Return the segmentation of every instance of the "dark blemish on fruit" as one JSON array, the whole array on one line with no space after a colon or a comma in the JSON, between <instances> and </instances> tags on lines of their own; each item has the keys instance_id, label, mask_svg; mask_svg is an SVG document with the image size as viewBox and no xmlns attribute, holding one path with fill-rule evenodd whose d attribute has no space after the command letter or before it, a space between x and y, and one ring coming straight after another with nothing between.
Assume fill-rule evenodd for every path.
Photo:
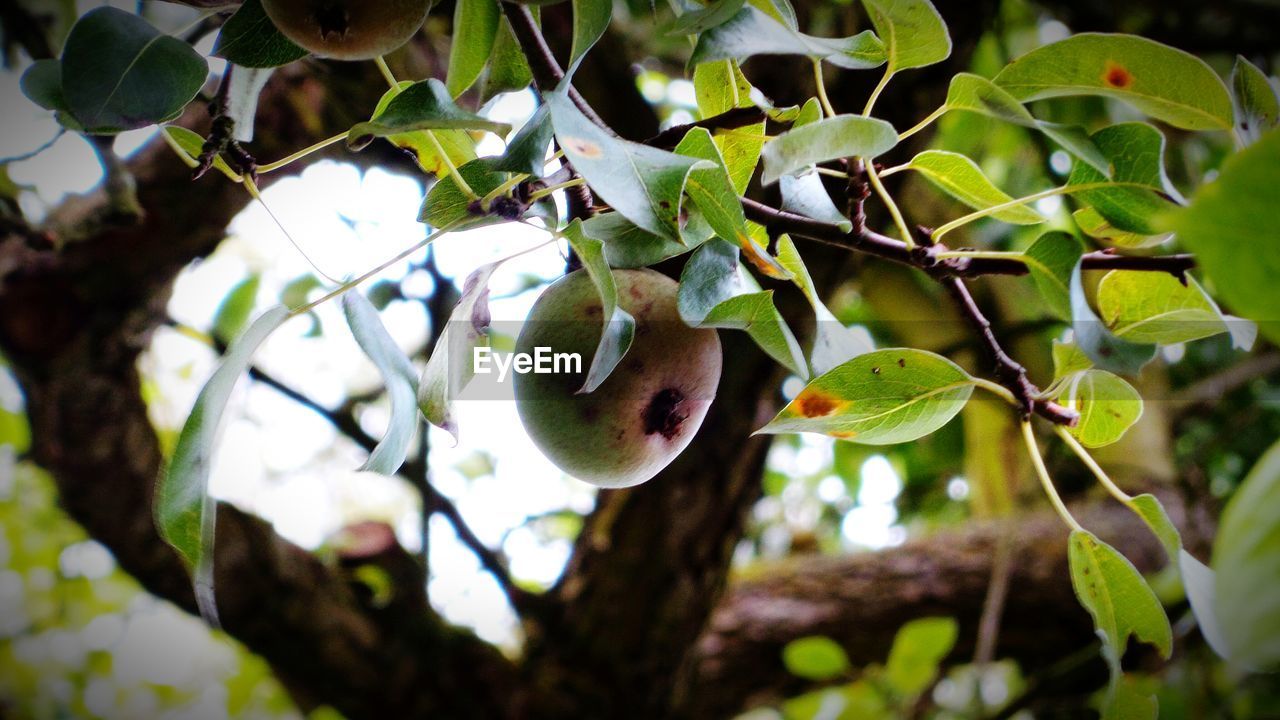
<instances>
[{"instance_id":1,"label":"dark blemish on fruit","mask_svg":"<svg viewBox=\"0 0 1280 720\"><path fill-rule=\"evenodd\" d=\"M1118 89L1124 89L1130 87L1133 82L1133 76L1126 68L1112 61L1108 60L1105 66L1102 79L1107 86Z\"/></svg>"},{"instance_id":2,"label":"dark blemish on fruit","mask_svg":"<svg viewBox=\"0 0 1280 720\"><path fill-rule=\"evenodd\" d=\"M872 368L872 373L875 375L879 375L881 372L881 368L877 366Z\"/></svg>"},{"instance_id":3,"label":"dark blemish on fruit","mask_svg":"<svg viewBox=\"0 0 1280 720\"><path fill-rule=\"evenodd\" d=\"M628 369L637 374L643 373L645 366L644 362L638 359L630 359L627 364Z\"/></svg>"},{"instance_id":4,"label":"dark blemish on fruit","mask_svg":"<svg viewBox=\"0 0 1280 720\"><path fill-rule=\"evenodd\" d=\"M905 358L899 358L897 361L898 366L901 368L905 368L906 366Z\"/></svg>"},{"instance_id":5,"label":"dark blemish on fruit","mask_svg":"<svg viewBox=\"0 0 1280 720\"><path fill-rule=\"evenodd\" d=\"M645 435L660 434L669 441L676 436L688 414L684 406L684 395L679 390L672 388L665 388L655 393L647 406L642 413Z\"/></svg>"},{"instance_id":6,"label":"dark blemish on fruit","mask_svg":"<svg viewBox=\"0 0 1280 720\"><path fill-rule=\"evenodd\" d=\"M315 10L315 18L323 38L328 39L332 38L336 39L344 37L349 30L350 20L345 2L324 2Z\"/></svg>"}]
</instances>

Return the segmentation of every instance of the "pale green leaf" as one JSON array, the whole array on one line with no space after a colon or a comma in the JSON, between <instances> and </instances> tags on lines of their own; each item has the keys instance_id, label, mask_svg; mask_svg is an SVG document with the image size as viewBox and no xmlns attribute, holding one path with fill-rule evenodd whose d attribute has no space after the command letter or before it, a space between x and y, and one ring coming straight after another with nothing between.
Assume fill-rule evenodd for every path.
<instances>
[{"instance_id":1,"label":"pale green leaf","mask_svg":"<svg viewBox=\"0 0 1280 720\"><path fill-rule=\"evenodd\" d=\"M570 61L565 73L571 77L588 50L597 42L607 29L611 19L613 2L609 0L572 0L573 14L573 34Z\"/></svg>"},{"instance_id":2,"label":"pale green leaf","mask_svg":"<svg viewBox=\"0 0 1280 720\"><path fill-rule=\"evenodd\" d=\"M501 93L522 90L530 86L532 79L532 71L505 15L500 20L489 64L489 71L483 82L481 100L486 102ZM536 22L540 14L537 6L529 8Z\"/></svg>"},{"instance_id":3,"label":"pale green leaf","mask_svg":"<svg viewBox=\"0 0 1280 720\"><path fill-rule=\"evenodd\" d=\"M951 652L958 635L958 624L954 619L945 617L914 619L901 627L895 636L885 667L886 679L891 687L902 697L914 697L928 688L938 675L940 663Z\"/></svg>"},{"instance_id":4,"label":"pale green leaf","mask_svg":"<svg viewBox=\"0 0 1280 720\"><path fill-rule=\"evenodd\" d=\"M456 98L472 86L479 77L492 55L502 14L497 0L456 0L454 8L453 31L445 86L450 96Z\"/></svg>"},{"instance_id":5,"label":"pale green leaf","mask_svg":"<svg viewBox=\"0 0 1280 720\"><path fill-rule=\"evenodd\" d=\"M906 69L928 66L940 62L950 56L952 46L945 22L929 0L862 0L864 5L879 36L884 43L887 60L886 73L891 74Z\"/></svg>"},{"instance_id":6,"label":"pale green leaf","mask_svg":"<svg viewBox=\"0 0 1280 720\"><path fill-rule=\"evenodd\" d=\"M852 156L871 158L886 152L897 144L898 134L892 126L882 120L856 115L839 115L792 129L773 138L764 145L762 153L764 166L761 182L767 185L776 182L781 175L793 173L815 163Z\"/></svg>"},{"instance_id":7,"label":"pale green leaf","mask_svg":"<svg viewBox=\"0 0 1280 720\"><path fill-rule=\"evenodd\" d=\"M952 197L974 209L985 209L1013 201L1013 197L1003 192L990 181L974 161L962 154L939 150L926 150L917 155L905 166L920 173L931 182ZM1042 223L1046 218L1025 204L994 213L992 217L1007 223L1023 225Z\"/></svg>"},{"instance_id":8,"label":"pale green leaf","mask_svg":"<svg viewBox=\"0 0 1280 720\"><path fill-rule=\"evenodd\" d=\"M583 234L604 242L604 254L611 268L635 268L648 267L664 260L690 252L714 236L713 231L695 208L689 214L689 218L682 232L682 242L664 238L645 231L618 213L602 213L583 222Z\"/></svg>"},{"instance_id":9,"label":"pale green leaf","mask_svg":"<svg viewBox=\"0 0 1280 720\"><path fill-rule=\"evenodd\" d=\"M261 284L261 276L255 273L236 285L222 301L215 313L212 330L214 338L224 344L229 343L243 331L249 320L255 305L258 291Z\"/></svg>"},{"instance_id":10,"label":"pale green leaf","mask_svg":"<svg viewBox=\"0 0 1280 720\"><path fill-rule=\"evenodd\" d=\"M1253 467L1222 513L1212 559L1216 582L1214 594L1216 613L1231 660L1245 667L1262 671L1280 670L1280 585L1275 581L1280 575L1280 442L1271 447Z\"/></svg>"},{"instance_id":11,"label":"pale green leaf","mask_svg":"<svg viewBox=\"0 0 1280 720\"><path fill-rule=\"evenodd\" d=\"M1251 346L1254 333L1244 326L1248 321L1238 320L1228 321L1214 302L1192 276L1185 274L1185 284L1169 274L1121 270L1109 272L1098 285L1097 302L1102 319L1116 336L1135 342L1169 344L1192 341L1226 332L1234 334L1233 339L1246 350Z\"/></svg>"},{"instance_id":12,"label":"pale green leaf","mask_svg":"<svg viewBox=\"0 0 1280 720\"><path fill-rule=\"evenodd\" d=\"M1125 679L1121 679L1113 685L1104 701L1102 712L1102 720L1157 720L1158 714L1158 703L1156 697L1140 691L1133 686L1131 682Z\"/></svg>"},{"instance_id":13,"label":"pale green leaf","mask_svg":"<svg viewBox=\"0 0 1280 720\"><path fill-rule=\"evenodd\" d=\"M1054 368L1054 377L1055 381L1081 370L1087 370L1093 367L1093 363L1083 351L1074 343L1065 343L1054 339L1052 346L1052 356Z\"/></svg>"},{"instance_id":14,"label":"pale green leaf","mask_svg":"<svg viewBox=\"0 0 1280 720\"><path fill-rule=\"evenodd\" d=\"M1028 271L1040 294L1055 315L1064 319L1071 319L1070 283L1072 272L1083 253L1084 249L1080 241L1069 233L1054 231L1042 235L1023 253Z\"/></svg>"},{"instance_id":15,"label":"pale green leaf","mask_svg":"<svg viewBox=\"0 0 1280 720\"><path fill-rule=\"evenodd\" d=\"M555 134L565 154L599 197L640 228L666 239L680 241L679 213L686 180L694 167L705 166L706 161L679 155L612 136L586 118L563 92L544 93L544 99L550 110Z\"/></svg>"},{"instance_id":16,"label":"pale green leaf","mask_svg":"<svg viewBox=\"0 0 1280 720\"><path fill-rule=\"evenodd\" d=\"M386 330L374 306L359 291L351 290L342 297L342 306L348 326L360 347L382 376L391 406L390 417L385 435L376 445L361 470L387 475L395 475L407 457L417 425L417 373L408 357Z\"/></svg>"},{"instance_id":17,"label":"pale green leaf","mask_svg":"<svg viewBox=\"0 0 1280 720\"><path fill-rule=\"evenodd\" d=\"M277 306L263 314L230 344L219 365L198 395L157 488L154 509L156 524L161 536L177 551L193 572L197 601L204 616L215 619L212 564L216 503L207 491L217 433L222 415L237 382L249 367L254 353L270 334L289 318L288 308Z\"/></svg>"},{"instance_id":18,"label":"pale green leaf","mask_svg":"<svg viewBox=\"0 0 1280 720\"><path fill-rule=\"evenodd\" d=\"M727 21L700 34L689 61L690 66L720 60L742 60L755 55L800 55L823 59L837 66L849 69L864 69L879 66L885 62L884 46L873 32L867 31L845 38L823 38L803 34L752 6L746 6Z\"/></svg>"},{"instance_id":19,"label":"pale green leaf","mask_svg":"<svg viewBox=\"0 0 1280 720\"><path fill-rule=\"evenodd\" d=\"M388 141L411 154L424 171L441 178L449 173L449 163L454 167L459 167L476 158L474 143L464 130L418 130L394 134L386 137ZM379 118L386 110L392 101L408 88L413 87L415 83L403 80L398 86L384 94L371 117Z\"/></svg>"},{"instance_id":20,"label":"pale green leaf","mask_svg":"<svg viewBox=\"0 0 1280 720\"><path fill-rule=\"evenodd\" d=\"M1087 531L1077 530L1072 532L1069 541L1069 561L1073 587L1081 603L1093 618L1096 629L1103 642L1103 655L1112 669L1113 687L1121 673L1120 662L1130 637L1154 645L1166 659L1172 653L1172 633L1167 616L1151 588L1130 561L1113 548Z\"/></svg>"},{"instance_id":21,"label":"pale green leaf","mask_svg":"<svg viewBox=\"0 0 1280 720\"><path fill-rule=\"evenodd\" d=\"M912 441L937 430L958 414L973 392L973 380L960 367L944 357L921 350L897 348L875 351L855 357L811 381L772 421L758 432L766 433L807 432L821 433L864 444L880 445Z\"/></svg>"},{"instance_id":22,"label":"pale green leaf","mask_svg":"<svg viewBox=\"0 0 1280 720\"><path fill-rule=\"evenodd\" d=\"M830 638L823 636L808 636L791 641L783 647L782 656L783 662L789 672L795 676L815 681L830 680L848 672L852 669L847 655L841 646Z\"/></svg>"},{"instance_id":23,"label":"pale green leaf","mask_svg":"<svg viewBox=\"0 0 1280 720\"><path fill-rule=\"evenodd\" d=\"M1124 248L1142 248L1160 245L1174 236L1171 232L1155 235L1144 235L1117 229L1093 207L1083 207L1073 212L1073 217L1077 225L1083 233L1111 245Z\"/></svg>"},{"instance_id":24,"label":"pale green leaf","mask_svg":"<svg viewBox=\"0 0 1280 720\"><path fill-rule=\"evenodd\" d=\"M803 261L795 244L789 236L784 234L778 238L778 261L791 273L793 282L799 287L814 309L816 320L813 349L810 358L810 364L815 375L820 375L852 358L873 350L869 342L845 326L824 304Z\"/></svg>"},{"instance_id":25,"label":"pale green leaf","mask_svg":"<svg viewBox=\"0 0 1280 720\"><path fill-rule=\"evenodd\" d=\"M1163 160L1165 141L1164 135L1148 124L1135 122L1108 126L1090 136L1112 166L1110 181L1124 186L1073 191L1075 197L1091 206L1114 227L1120 230L1145 235L1157 235L1160 229L1156 223L1157 216L1177 206L1160 196L1179 197L1166 175ZM1068 186L1085 186L1108 182L1108 178L1087 164L1076 163L1068 179Z\"/></svg>"},{"instance_id":26,"label":"pale green leaf","mask_svg":"<svg viewBox=\"0 0 1280 720\"><path fill-rule=\"evenodd\" d=\"M1122 100L1150 116L1179 128L1191 130L1230 129L1233 117L1231 101L1223 82L1204 61L1190 54L1141 37L1119 34L1081 33L1036 49L1013 61L993 81L1021 101L1065 96L1096 95Z\"/></svg>"},{"instance_id":27,"label":"pale green leaf","mask_svg":"<svg viewBox=\"0 0 1280 720\"><path fill-rule=\"evenodd\" d=\"M1186 591L1187 598L1202 635L1207 643L1220 657L1230 660L1232 656L1226 641L1216 604L1216 577L1214 571L1183 549L1178 554L1180 572Z\"/></svg>"},{"instance_id":28,"label":"pale green leaf","mask_svg":"<svg viewBox=\"0 0 1280 720\"><path fill-rule=\"evenodd\" d=\"M1237 56L1231 77L1232 94L1235 112L1235 127L1237 135L1244 146L1252 145L1264 134L1280 125L1280 98L1275 84L1258 68L1242 56Z\"/></svg>"},{"instance_id":29,"label":"pale green leaf","mask_svg":"<svg viewBox=\"0 0 1280 720\"><path fill-rule=\"evenodd\" d=\"M696 35L723 24L738 14L744 4L744 0L714 0L701 7L694 7L686 9L679 15L668 30L667 35Z\"/></svg>"},{"instance_id":30,"label":"pale green leaf","mask_svg":"<svg viewBox=\"0 0 1280 720\"><path fill-rule=\"evenodd\" d=\"M1075 343L1098 368L1118 373L1135 374L1148 362L1155 357L1157 346L1153 344L1138 344L1116 337L1097 316L1090 305L1084 291L1081 262L1078 262L1073 270L1069 285L1072 325Z\"/></svg>"},{"instance_id":31,"label":"pale green leaf","mask_svg":"<svg viewBox=\"0 0 1280 720\"><path fill-rule=\"evenodd\" d=\"M699 64L694 68L693 79L699 112L703 118L715 116L733 109L752 106L751 93L752 87L733 60L724 60ZM761 151L766 139L764 135L765 125L764 121L730 130L722 129L714 131L714 140L722 155L736 192L740 195L744 194L759 161Z\"/></svg>"},{"instance_id":32,"label":"pale green leaf","mask_svg":"<svg viewBox=\"0 0 1280 720\"><path fill-rule=\"evenodd\" d=\"M832 200L824 186L820 175L815 171L793 175L783 175L780 179L781 208L786 211L838 226L845 233L851 232L853 226L851 221L841 213Z\"/></svg>"},{"instance_id":33,"label":"pale green leaf","mask_svg":"<svg viewBox=\"0 0 1280 720\"><path fill-rule=\"evenodd\" d=\"M459 431L452 409L452 402L464 389L474 374L473 353L475 348L489 346L490 313L488 307L488 284L493 273L503 262L498 261L478 267L464 281L462 293L436 343L418 384L418 405L428 422L450 433L457 443Z\"/></svg>"},{"instance_id":34,"label":"pale green leaf","mask_svg":"<svg viewBox=\"0 0 1280 720\"><path fill-rule=\"evenodd\" d=\"M606 261L602 241L583 235L582 221L576 219L564 230L564 235L582 263L601 299L601 317L603 325L599 342L595 350L587 376L579 393L588 393L597 389L609 376L630 347L635 335L636 326L634 318L619 305L617 289L612 272Z\"/></svg>"},{"instance_id":35,"label":"pale green leaf","mask_svg":"<svg viewBox=\"0 0 1280 720\"><path fill-rule=\"evenodd\" d=\"M1132 498L1130 506L1144 521L1160 541L1167 554L1170 563L1177 565L1182 544L1180 533L1168 515L1159 499L1149 493L1145 493Z\"/></svg>"},{"instance_id":36,"label":"pale green leaf","mask_svg":"<svg viewBox=\"0 0 1280 720\"><path fill-rule=\"evenodd\" d=\"M473 198L463 193L457 184L450 178L445 177L437 181L426 194L418 216L418 221L435 228L448 227L455 228L476 227L507 222L502 217L481 212L473 203ZM483 196L500 186L507 178L505 173L490 169L485 159L477 159L458 168L458 172L476 194Z\"/></svg>"},{"instance_id":37,"label":"pale green leaf","mask_svg":"<svg viewBox=\"0 0 1280 720\"><path fill-rule=\"evenodd\" d=\"M1212 281L1215 291L1233 311L1258 322L1260 332L1274 342L1280 341L1280 293L1275 292L1275 281L1280 275L1280 223L1275 222L1275 211L1280 205L1280 132L1272 132L1225 162L1217 179L1200 188L1190 207L1171 219L1181 243L1194 253L1200 266Z\"/></svg>"},{"instance_id":38,"label":"pale green leaf","mask_svg":"<svg viewBox=\"0 0 1280 720\"><path fill-rule=\"evenodd\" d=\"M1143 401L1138 392L1122 378L1103 370L1089 369L1080 371L1069 377L1065 383L1059 400L1063 406L1079 413L1079 422L1066 430L1087 447L1099 447L1115 443L1140 418L1143 410Z\"/></svg>"},{"instance_id":39,"label":"pale green leaf","mask_svg":"<svg viewBox=\"0 0 1280 720\"><path fill-rule=\"evenodd\" d=\"M524 124L508 142L503 155L495 158L489 158L484 162L493 170L527 174L536 177L541 177L547 164L547 156L553 133L549 111L546 105L540 105Z\"/></svg>"},{"instance_id":40,"label":"pale green leaf","mask_svg":"<svg viewBox=\"0 0 1280 720\"><path fill-rule=\"evenodd\" d=\"M415 131L430 131L448 129L486 130L502 136L510 131L510 125L494 121L461 109L453 101L448 89L438 80L430 78L401 89L372 120L359 123L349 129L347 143L354 150L362 149L378 137L392 137Z\"/></svg>"}]
</instances>

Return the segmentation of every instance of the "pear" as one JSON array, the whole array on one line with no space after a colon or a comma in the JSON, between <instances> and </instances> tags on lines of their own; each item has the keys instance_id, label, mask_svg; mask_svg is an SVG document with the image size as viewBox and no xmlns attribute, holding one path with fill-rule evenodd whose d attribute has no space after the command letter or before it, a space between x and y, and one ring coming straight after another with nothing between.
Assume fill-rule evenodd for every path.
<instances>
[{"instance_id":1,"label":"pear","mask_svg":"<svg viewBox=\"0 0 1280 720\"><path fill-rule=\"evenodd\" d=\"M602 332L602 302L587 272L578 269L552 284L539 296L517 340L515 352L532 354L540 347L555 353L579 353L582 372L516 374L513 380L519 415L526 431L543 454L571 477L605 488L629 487L648 481L684 450L697 432L715 395L722 367L721 346L715 330L692 328L682 321L677 310L677 282L653 270L613 270L620 306L636 320L634 339L628 351L604 383L590 393L580 393Z\"/></svg>"},{"instance_id":2,"label":"pear","mask_svg":"<svg viewBox=\"0 0 1280 720\"><path fill-rule=\"evenodd\" d=\"M368 60L388 53L407 43L424 23L432 0L263 0L264 9L274 25L290 40L317 56L341 60Z\"/></svg>"}]
</instances>

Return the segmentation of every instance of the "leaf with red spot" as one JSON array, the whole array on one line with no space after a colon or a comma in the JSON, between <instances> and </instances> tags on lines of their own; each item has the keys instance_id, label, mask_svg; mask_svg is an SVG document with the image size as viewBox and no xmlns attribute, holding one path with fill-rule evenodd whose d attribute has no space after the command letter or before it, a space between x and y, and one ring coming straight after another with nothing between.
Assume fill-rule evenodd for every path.
<instances>
[{"instance_id":1,"label":"leaf with red spot","mask_svg":"<svg viewBox=\"0 0 1280 720\"><path fill-rule=\"evenodd\" d=\"M1231 128L1233 119L1231 99L1223 82L1205 62L1187 53L1148 39L1124 34L1082 33L1034 50L1013 61L994 78L995 83L1021 102L1056 97L1090 95L1109 97L1123 101L1152 117L1179 128L1191 130L1219 130Z\"/></svg>"},{"instance_id":2,"label":"leaf with red spot","mask_svg":"<svg viewBox=\"0 0 1280 720\"><path fill-rule=\"evenodd\" d=\"M861 444L882 445L912 441L936 431L958 414L973 393L974 381L962 368L942 356L922 350L896 348L876 351L861 355L839 365L810 382L775 418L758 432L766 433L813 432L847 439Z\"/></svg>"}]
</instances>

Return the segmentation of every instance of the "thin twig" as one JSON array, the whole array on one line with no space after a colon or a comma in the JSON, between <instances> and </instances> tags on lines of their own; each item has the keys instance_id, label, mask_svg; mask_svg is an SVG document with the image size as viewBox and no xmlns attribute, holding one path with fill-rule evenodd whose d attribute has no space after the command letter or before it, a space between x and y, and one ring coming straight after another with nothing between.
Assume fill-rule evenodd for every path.
<instances>
[{"instance_id":1,"label":"thin twig","mask_svg":"<svg viewBox=\"0 0 1280 720\"><path fill-rule=\"evenodd\" d=\"M704 128L709 130L728 129L735 129L764 122L766 118L764 112L754 106L737 108L693 122L673 126L645 140L643 144L664 149L674 148L691 129Z\"/></svg>"},{"instance_id":2,"label":"thin twig","mask_svg":"<svg viewBox=\"0 0 1280 720\"><path fill-rule=\"evenodd\" d=\"M556 89L564 78L564 74L541 33L528 7L524 4L504 1L501 5L516 38L528 62L536 84L541 92L550 92ZM594 123L612 134L616 134L595 112L575 88L569 87L568 94L570 98L584 115Z\"/></svg>"}]
</instances>

